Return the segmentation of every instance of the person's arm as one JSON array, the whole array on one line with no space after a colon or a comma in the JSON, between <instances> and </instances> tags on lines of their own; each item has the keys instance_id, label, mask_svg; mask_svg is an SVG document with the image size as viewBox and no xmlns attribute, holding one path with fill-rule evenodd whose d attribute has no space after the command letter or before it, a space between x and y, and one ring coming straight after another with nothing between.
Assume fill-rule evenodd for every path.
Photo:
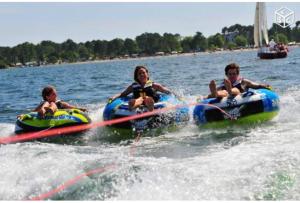
<instances>
[{"instance_id":1,"label":"person's arm","mask_svg":"<svg viewBox=\"0 0 300 203\"><path fill-rule=\"evenodd\" d=\"M152 87L156 90L166 94L174 94L175 96L175 93L170 90L169 89L165 87L160 84L156 83L153 83Z\"/></svg>"},{"instance_id":2,"label":"person's arm","mask_svg":"<svg viewBox=\"0 0 300 203\"><path fill-rule=\"evenodd\" d=\"M115 95L109 98L109 100L114 100L120 97L124 97L131 93L133 90L131 84L130 86L126 88L123 92Z\"/></svg>"},{"instance_id":3,"label":"person's arm","mask_svg":"<svg viewBox=\"0 0 300 203\"><path fill-rule=\"evenodd\" d=\"M243 79L243 82L246 88L259 89L259 88L270 89L271 87L270 85L266 84L262 84L256 83L247 79Z\"/></svg>"},{"instance_id":4,"label":"person's arm","mask_svg":"<svg viewBox=\"0 0 300 203\"><path fill-rule=\"evenodd\" d=\"M166 94L172 94L179 99L181 99L183 98L174 92L165 87L160 84L156 83L153 83L152 87L156 90Z\"/></svg>"}]
</instances>

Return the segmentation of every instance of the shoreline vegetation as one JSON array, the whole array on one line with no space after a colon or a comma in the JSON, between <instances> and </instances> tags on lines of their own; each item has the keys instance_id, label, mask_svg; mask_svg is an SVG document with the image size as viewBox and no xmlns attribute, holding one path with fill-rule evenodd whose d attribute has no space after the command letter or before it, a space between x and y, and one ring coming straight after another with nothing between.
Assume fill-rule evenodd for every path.
<instances>
[{"instance_id":1,"label":"shoreline vegetation","mask_svg":"<svg viewBox=\"0 0 300 203\"><path fill-rule=\"evenodd\" d=\"M221 32L206 38L201 32L196 32L194 36L183 37L178 34L164 33L162 36L158 33L144 33L138 36L134 39L126 38L125 40L118 38L109 41L105 40L98 40L88 41L84 43L76 43L70 38L62 43L57 43L47 40L43 41L36 45L26 42L13 47L0 47L0 69L16 67L30 67L51 65L75 63L86 63L128 59L137 59L161 56L184 55L195 55L199 53L210 53L240 50L245 51L254 50L253 25L245 26L236 24L229 27L224 27ZM297 21L294 27L283 28L275 23L268 31L270 38L282 43L290 45L300 45L300 21Z\"/></svg>"},{"instance_id":2,"label":"shoreline vegetation","mask_svg":"<svg viewBox=\"0 0 300 203\"><path fill-rule=\"evenodd\" d=\"M148 56L127 57L118 57L111 59L91 60L84 61L80 61L69 63L65 62L54 64L41 65L40 67L44 66L62 65L72 64L76 65L77 64L96 63L108 62L112 61L129 60L138 60L156 58L163 57L167 57L186 56L190 56L203 55L215 53L216 54L226 53L240 51L250 51L257 50L257 48L238 48L236 49L231 49L233 50L226 49L210 51L199 52L185 53L178 53L172 54L166 53L162 55L161 54ZM300 43L295 45L300 47ZM23 67L27 67L29 66L25 66Z\"/></svg>"}]
</instances>

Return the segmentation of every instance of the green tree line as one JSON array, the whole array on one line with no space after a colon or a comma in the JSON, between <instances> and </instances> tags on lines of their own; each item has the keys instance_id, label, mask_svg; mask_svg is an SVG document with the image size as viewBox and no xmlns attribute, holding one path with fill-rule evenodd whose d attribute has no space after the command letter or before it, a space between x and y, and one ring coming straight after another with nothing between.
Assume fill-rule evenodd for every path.
<instances>
[{"instance_id":1,"label":"green tree line","mask_svg":"<svg viewBox=\"0 0 300 203\"><path fill-rule=\"evenodd\" d=\"M245 26L237 24L228 27L224 27L221 32L206 38L201 32L196 32L194 36L188 36L184 37L179 34L164 33L163 35L156 33L144 33L133 39L128 38L124 39L117 38L109 41L105 40L98 40L88 41L84 43L75 43L71 38L61 43L57 43L50 41L43 41L36 45L28 42L23 43L13 47L0 47L0 68L5 68L18 65L25 65L31 62L35 62L35 65L48 64L53 64L61 62L65 62L70 63L74 62L100 59L110 59L118 57L122 57L151 56L161 52L165 54L178 53L182 52L187 53L211 50L212 51L224 48L230 49L253 46L254 42L253 35L253 25ZM295 27L291 28L283 28L274 23L268 32L270 37L279 42L287 43L291 41L300 42L300 21L297 21ZM230 39L227 37L233 33Z\"/></svg>"}]
</instances>

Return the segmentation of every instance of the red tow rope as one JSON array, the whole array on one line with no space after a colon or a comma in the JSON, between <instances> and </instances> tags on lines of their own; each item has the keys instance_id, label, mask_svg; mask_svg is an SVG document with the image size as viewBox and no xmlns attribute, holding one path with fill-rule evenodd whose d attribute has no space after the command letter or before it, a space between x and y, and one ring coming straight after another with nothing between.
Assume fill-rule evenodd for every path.
<instances>
[{"instance_id":1,"label":"red tow rope","mask_svg":"<svg viewBox=\"0 0 300 203\"><path fill-rule=\"evenodd\" d=\"M179 108L183 108L183 107L200 105L204 106L208 106L216 108L226 115L232 120L233 120L232 116L222 109L220 107L210 104L188 103L190 104L184 104L158 109L156 109L150 112L146 112L141 114L138 114L122 118L115 119L106 121L97 122L90 124L86 124L75 126L71 126L59 128L54 128L47 130L31 133L33 132L27 133L25 133L17 135L2 137L0 137L0 144L5 144L21 142L33 140L43 138L55 136L62 134L68 134L76 132L82 131L93 128L106 126L124 122L138 119L165 112L171 110Z\"/></svg>"}]
</instances>

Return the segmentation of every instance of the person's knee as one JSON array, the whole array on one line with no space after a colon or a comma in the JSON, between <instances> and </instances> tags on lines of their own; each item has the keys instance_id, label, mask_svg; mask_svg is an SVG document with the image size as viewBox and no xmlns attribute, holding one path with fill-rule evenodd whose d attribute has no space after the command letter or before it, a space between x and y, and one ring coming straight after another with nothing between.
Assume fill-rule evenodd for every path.
<instances>
[{"instance_id":1,"label":"person's knee","mask_svg":"<svg viewBox=\"0 0 300 203\"><path fill-rule=\"evenodd\" d=\"M228 96L228 92L226 90L222 90L217 92L218 97L227 97Z\"/></svg>"},{"instance_id":2,"label":"person's knee","mask_svg":"<svg viewBox=\"0 0 300 203\"><path fill-rule=\"evenodd\" d=\"M50 103L50 104L44 107L45 112L51 113L52 114L58 110L57 105L53 102Z\"/></svg>"},{"instance_id":3,"label":"person's knee","mask_svg":"<svg viewBox=\"0 0 300 203\"><path fill-rule=\"evenodd\" d=\"M51 103L50 103L47 101L46 100L42 106L45 107L49 107Z\"/></svg>"},{"instance_id":4,"label":"person's knee","mask_svg":"<svg viewBox=\"0 0 300 203\"><path fill-rule=\"evenodd\" d=\"M148 97L144 98L144 103L149 110L150 111L154 110L154 101L152 97Z\"/></svg>"},{"instance_id":5,"label":"person's knee","mask_svg":"<svg viewBox=\"0 0 300 203\"><path fill-rule=\"evenodd\" d=\"M51 102L49 106L50 108L51 106L51 108L56 110L57 109L57 105L53 102Z\"/></svg>"},{"instance_id":6,"label":"person's knee","mask_svg":"<svg viewBox=\"0 0 300 203\"><path fill-rule=\"evenodd\" d=\"M241 93L239 89L235 88L232 88L232 94L237 95Z\"/></svg>"},{"instance_id":7,"label":"person's knee","mask_svg":"<svg viewBox=\"0 0 300 203\"><path fill-rule=\"evenodd\" d=\"M153 98L149 97L148 97L144 99L145 104L154 104L154 102Z\"/></svg>"},{"instance_id":8,"label":"person's knee","mask_svg":"<svg viewBox=\"0 0 300 203\"><path fill-rule=\"evenodd\" d=\"M56 103L54 102L52 102L48 105L52 106L56 106Z\"/></svg>"}]
</instances>

